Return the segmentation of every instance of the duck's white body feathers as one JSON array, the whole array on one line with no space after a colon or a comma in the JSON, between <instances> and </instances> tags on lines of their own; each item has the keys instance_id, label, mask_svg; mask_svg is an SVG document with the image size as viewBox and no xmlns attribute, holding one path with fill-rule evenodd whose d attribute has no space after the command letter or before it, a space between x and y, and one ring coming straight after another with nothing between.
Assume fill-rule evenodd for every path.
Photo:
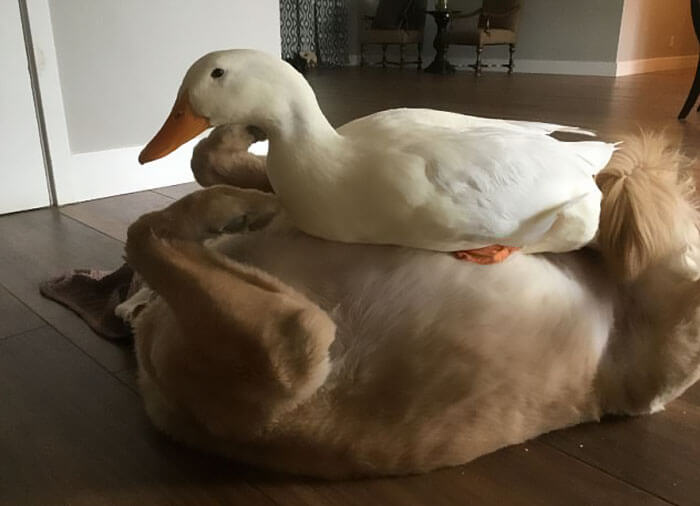
<instances>
[{"instance_id":1,"label":"duck's white body feathers","mask_svg":"<svg viewBox=\"0 0 700 506\"><path fill-rule=\"evenodd\" d=\"M271 184L294 224L305 232L331 240L355 243L392 244L439 251L467 250L494 244L522 247L527 251L566 251L580 247L592 239L598 226L600 195L592 177L608 163L615 145L595 141L561 142L547 135L555 131L590 133L576 128L543 123L482 118L426 109L396 109L373 114L334 129L322 113L311 87L299 73L278 58L251 50L233 50L208 54L191 67L182 84L194 112L212 125L233 124L254 125L266 133L270 142L267 170ZM212 69L218 70L217 79L211 76Z\"/></svg>"},{"instance_id":2,"label":"duck's white body feathers","mask_svg":"<svg viewBox=\"0 0 700 506\"><path fill-rule=\"evenodd\" d=\"M322 148L307 146L308 150L276 156L274 142L268 163L271 182L296 225L310 234L337 241L400 245L442 251L473 249L496 243L524 248L528 252L573 250L593 239L598 225L600 193L592 177L608 163L615 145L596 141L562 142L547 135L554 131L588 132L552 124L491 119L425 109L396 109L373 114L338 127L338 136L328 136Z\"/></svg>"}]
</instances>

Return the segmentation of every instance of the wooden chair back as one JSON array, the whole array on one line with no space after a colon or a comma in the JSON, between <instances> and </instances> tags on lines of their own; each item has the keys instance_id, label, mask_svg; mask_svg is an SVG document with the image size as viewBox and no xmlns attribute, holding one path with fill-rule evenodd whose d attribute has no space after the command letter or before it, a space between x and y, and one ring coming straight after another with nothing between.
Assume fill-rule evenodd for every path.
<instances>
[{"instance_id":1,"label":"wooden chair back","mask_svg":"<svg viewBox=\"0 0 700 506\"><path fill-rule=\"evenodd\" d=\"M415 30L422 31L425 25L426 10L427 0L380 0L372 24L372 29L386 30L389 29Z\"/></svg>"},{"instance_id":2,"label":"wooden chair back","mask_svg":"<svg viewBox=\"0 0 700 506\"><path fill-rule=\"evenodd\" d=\"M517 32L521 8L521 0L483 0L482 13L480 17L479 24L479 28L486 28L488 23L488 27L492 29L504 29Z\"/></svg>"}]
</instances>

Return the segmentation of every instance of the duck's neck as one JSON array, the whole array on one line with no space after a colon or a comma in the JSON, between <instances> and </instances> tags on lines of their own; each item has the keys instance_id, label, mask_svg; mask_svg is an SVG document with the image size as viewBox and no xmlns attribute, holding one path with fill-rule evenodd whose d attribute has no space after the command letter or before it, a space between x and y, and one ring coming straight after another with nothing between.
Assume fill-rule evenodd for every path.
<instances>
[{"instance_id":1,"label":"duck's neck","mask_svg":"<svg viewBox=\"0 0 700 506\"><path fill-rule=\"evenodd\" d=\"M270 151L283 152L288 156L293 152L303 153L305 149L314 147L325 146L331 149L331 145L340 140L340 136L323 114L309 85L305 82L293 93L289 93L286 99L280 99L276 104L269 104L269 109L275 109L261 119L259 126L267 135L270 145Z\"/></svg>"}]
</instances>

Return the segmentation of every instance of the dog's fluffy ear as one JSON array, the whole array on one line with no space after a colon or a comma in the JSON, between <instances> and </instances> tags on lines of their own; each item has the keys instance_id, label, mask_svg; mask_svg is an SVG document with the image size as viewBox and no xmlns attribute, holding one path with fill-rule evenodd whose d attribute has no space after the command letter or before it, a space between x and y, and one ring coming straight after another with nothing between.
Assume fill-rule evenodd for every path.
<instances>
[{"instance_id":1,"label":"dog's fluffy ear","mask_svg":"<svg viewBox=\"0 0 700 506\"><path fill-rule=\"evenodd\" d=\"M596 181L603 194L598 240L609 267L621 280L632 281L652 265L664 260L677 264L675 256L683 256L697 245L698 214L694 202L694 185L687 171L693 165L663 135L643 132L639 135L625 140L606 168L598 174Z\"/></svg>"}]
</instances>

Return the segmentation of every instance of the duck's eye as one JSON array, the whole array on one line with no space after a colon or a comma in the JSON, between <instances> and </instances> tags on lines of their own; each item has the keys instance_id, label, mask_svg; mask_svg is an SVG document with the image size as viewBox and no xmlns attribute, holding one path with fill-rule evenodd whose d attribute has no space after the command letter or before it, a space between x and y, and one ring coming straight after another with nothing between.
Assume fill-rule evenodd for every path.
<instances>
[{"instance_id":1,"label":"duck's eye","mask_svg":"<svg viewBox=\"0 0 700 506\"><path fill-rule=\"evenodd\" d=\"M216 68L210 73L211 77L216 79L217 78L221 77L224 73L224 70L220 68Z\"/></svg>"}]
</instances>

